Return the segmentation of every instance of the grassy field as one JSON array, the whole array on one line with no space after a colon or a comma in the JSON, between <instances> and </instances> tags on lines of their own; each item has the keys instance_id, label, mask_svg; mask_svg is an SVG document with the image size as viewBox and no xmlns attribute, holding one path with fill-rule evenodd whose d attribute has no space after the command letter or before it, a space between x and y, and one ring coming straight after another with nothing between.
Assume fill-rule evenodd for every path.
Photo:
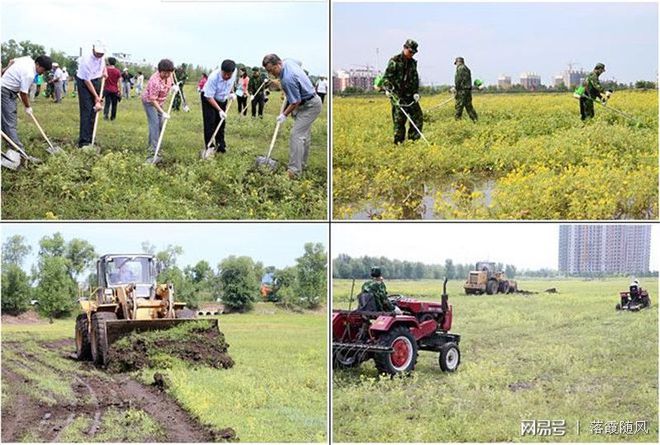
<instances>
[{"instance_id":1,"label":"grassy field","mask_svg":"<svg viewBox=\"0 0 660 445\"><path fill-rule=\"evenodd\" d=\"M444 374L439 370L437 353L422 352L413 376L405 378L378 378L373 361L365 363L358 370L336 371L333 378L333 439L338 442L509 442L529 441L574 442L656 442L658 438L658 331L657 280L643 279L642 286L650 290L652 309L634 313L615 312L619 291L627 287L628 281L624 278L591 281L569 280L519 281L521 289L541 292L533 295L464 296L461 281L455 280L448 284L449 303L454 307L453 332L461 334L461 365L455 374ZM387 282L389 292L439 301L442 288L440 281L392 281ZM648 420L648 435L592 434L591 423L597 421L634 422ZM525 420L566 420L566 435L545 437L521 436L521 421ZM333 280L334 308L346 308L351 283L347 280ZM558 294L543 293L549 287L557 287Z\"/></svg>"},{"instance_id":2,"label":"grassy field","mask_svg":"<svg viewBox=\"0 0 660 445\"><path fill-rule=\"evenodd\" d=\"M288 119L281 128L272 157L278 161L278 169L271 174L255 167L256 156L265 156L273 133L280 103L280 93L273 93L266 105L263 120L239 116L235 103L230 111L226 129L227 153L208 161L201 161L199 154L204 145L200 98L191 83L184 88L191 112L174 112L166 130L161 151L164 161L157 167L146 163L148 130L146 116L140 99L121 100L116 121L99 121L96 144L101 148L100 155L80 151L76 148L79 128L78 100L69 96L58 106L42 96L34 101L34 113L50 139L66 151L63 156L49 156L44 149L48 146L34 124L19 106L19 135L29 154L43 159L45 163L15 172L2 170L2 219L324 219L327 212L327 123L326 107L312 127L312 144L308 168L299 180L289 180L285 172L288 159L288 141L293 119Z\"/></svg>"},{"instance_id":3,"label":"grassy field","mask_svg":"<svg viewBox=\"0 0 660 445\"><path fill-rule=\"evenodd\" d=\"M220 316L220 327L230 345L229 352L235 361L234 367L226 370L204 368L192 369L189 364L177 363L167 370L144 370L135 377L146 386L152 382L154 371L163 372L170 384L167 392L181 407L202 424L217 429L232 427L242 442L321 442L326 440L326 408L327 374L326 319L325 312L296 314L275 309L269 304L259 303L254 311L248 314ZM13 348L2 347L3 367L2 404L4 410L23 400L35 398L42 404L55 407L70 404L77 396L75 379L81 378L87 382L113 378L107 386L118 385L119 378L63 357L64 353L73 351L73 320L59 320L52 324L2 324L2 344L23 345L28 354L48 364L32 361L32 372L25 372L23 363L28 359ZM107 410L101 417L97 435L92 438L85 434L93 420L93 414L78 417L64 428L55 441L163 441L162 424L138 409L126 411ZM7 385L4 372L26 374L26 384L21 386ZM45 439L30 432L24 436L26 440L39 442ZM194 437L175 441L195 441ZM3 438L6 426L3 417Z\"/></svg>"},{"instance_id":4,"label":"grassy field","mask_svg":"<svg viewBox=\"0 0 660 445\"><path fill-rule=\"evenodd\" d=\"M608 105L635 116L638 121L630 121L597 105L595 118L586 124L580 121L578 101L568 93L544 94L475 94L473 103L480 117L475 125L465 116L459 123L453 119L453 101L433 111L434 106L449 98L447 94L422 97L421 106L425 112L423 132L431 145L421 141L395 146L392 142L393 134L389 101L383 96L343 98L333 97L333 213L335 218L355 219L655 219L658 215L658 96L656 91L621 91L614 94Z\"/></svg>"}]
</instances>

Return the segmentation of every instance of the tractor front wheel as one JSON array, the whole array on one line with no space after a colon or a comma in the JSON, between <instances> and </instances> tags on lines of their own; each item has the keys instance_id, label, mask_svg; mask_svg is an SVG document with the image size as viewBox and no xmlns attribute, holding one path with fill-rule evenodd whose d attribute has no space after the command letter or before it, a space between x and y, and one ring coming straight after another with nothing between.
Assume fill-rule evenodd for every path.
<instances>
[{"instance_id":1,"label":"tractor front wheel","mask_svg":"<svg viewBox=\"0 0 660 445\"><path fill-rule=\"evenodd\" d=\"M89 322L86 314L79 314L76 320L75 330L76 356L77 360L86 361L92 359L91 347L89 335Z\"/></svg>"},{"instance_id":2,"label":"tractor front wheel","mask_svg":"<svg viewBox=\"0 0 660 445\"><path fill-rule=\"evenodd\" d=\"M460 351L457 344L453 342L449 342L441 346L439 358L439 366L443 372L454 372L458 367L460 363Z\"/></svg>"},{"instance_id":3,"label":"tractor front wheel","mask_svg":"<svg viewBox=\"0 0 660 445\"><path fill-rule=\"evenodd\" d=\"M374 358L377 368L380 373L394 374L405 373L414 370L417 361L418 353L418 348L416 340L407 327L399 326L382 336L379 342L379 345L394 349L391 353L377 353Z\"/></svg>"},{"instance_id":4,"label":"tractor front wheel","mask_svg":"<svg viewBox=\"0 0 660 445\"><path fill-rule=\"evenodd\" d=\"M92 359L97 366L106 367L108 360L108 355L109 347L107 339L106 321L117 320L116 314L108 312L95 312L91 317L92 326L90 339Z\"/></svg>"},{"instance_id":5,"label":"tractor front wheel","mask_svg":"<svg viewBox=\"0 0 660 445\"><path fill-rule=\"evenodd\" d=\"M486 287L486 292L488 295L492 295L497 293L498 287L498 283L494 280L490 280L492 281L487 282Z\"/></svg>"}]
</instances>

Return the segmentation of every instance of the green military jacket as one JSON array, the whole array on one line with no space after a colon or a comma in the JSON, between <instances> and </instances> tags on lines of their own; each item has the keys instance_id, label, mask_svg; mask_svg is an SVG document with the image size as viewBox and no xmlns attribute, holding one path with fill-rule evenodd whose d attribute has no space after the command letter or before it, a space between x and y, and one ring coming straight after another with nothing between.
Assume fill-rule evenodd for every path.
<instances>
[{"instance_id":1,"label":"green military jacket","mask_svg":"<svg viewBox=\"0 0 660 445\"><path fill-rule=\"evenodd\" d=\"M364 283L361 289L363 293L369 293L373 295L377 307L379 311L393 311L394 307L387 297L387 292L385 284L382 282L372 280Z\"/></svg>"},{"instance_id":2,"label":"green military jacket","mask_svg":"<svg viewBox=\"0 0 660 445\"><path fill-rule=\"evenodd\" d=\"M389 90L401 98L410 97L419 92L419 79L417 69L417 61L414 59L406 59L401 52L390 59L383 77L383 85Z\"/></svg>"},{"instance_id":3,"label":"green military jacket","mask_svg":"<svg viewBox=\"0 0 660 445\"><path fill-rule=\"evenodd\" d=\"M592 71L585 80L585 93L590 97L594 98L599 97L604 93L604 89L601 85L599 79L599 75L594 71Z\"/></svg>"},{"instance_id":4,"label":"green military jacket","mask_svg":"<svg viewBox=\"0 0 660 445\"><path fill-rule=\"evenodd\" d=\"M463 64L459 64L456 68L455 79L455 86L456 90L471 90L472 86L471 76L471 72L467 66Z\"/></svg>"},{"instance_id":5,"label":"green military jacket","mask_svg":"<svg viewBox=\"0 0 660 445\"><path fill-rule=\"evenodd\" d=\"M253 94L259 89L263 82L265 78L260 73L260 75L256 77L254 76L250 76L248 84L248 92L249 94ZM264 91L265 87L261 89L260 94Z\"/></svg>"}]
</instances>

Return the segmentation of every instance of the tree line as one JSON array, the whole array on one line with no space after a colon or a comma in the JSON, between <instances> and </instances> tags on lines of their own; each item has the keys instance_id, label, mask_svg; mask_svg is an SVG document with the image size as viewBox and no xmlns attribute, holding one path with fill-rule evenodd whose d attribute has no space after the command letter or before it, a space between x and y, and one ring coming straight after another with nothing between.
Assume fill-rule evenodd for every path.
<instances>
[{"instance_id":1,"label":"tree line","mask_svg":"<svg viewBox=\"0 0 660 445\"><path fill-rule=\"evenodd\" d=\"M160 251L150 242L143 242L142 252L154 255L158 265L158 283L173 283L177 301L184 301L193 309L205 302L222 302L227 311L245 312L251 310L255 302L260 299L259 290L262 276L266 273L274 273L280 283L279 304L289 308L315 309L324 303L326 298L326 275L327 263L325 249L322 243L306 243L295 265L280 269L268 266L247 256L230 256L219 262L215 269L205 260L180 268L176 261L183 252L182 246L169 245ZM29 272L25 272L23 265L32 248L21 235L13 235L2 244L2 313L16 315L24 312L33 306L41 315L51 319L68 316L76 312L78 298L92 296L98 282L94 267L99 256L92 244L85 240L76 238L66 241L59 232L39 240L37 260Z\"/></svg>"}]
</instances>

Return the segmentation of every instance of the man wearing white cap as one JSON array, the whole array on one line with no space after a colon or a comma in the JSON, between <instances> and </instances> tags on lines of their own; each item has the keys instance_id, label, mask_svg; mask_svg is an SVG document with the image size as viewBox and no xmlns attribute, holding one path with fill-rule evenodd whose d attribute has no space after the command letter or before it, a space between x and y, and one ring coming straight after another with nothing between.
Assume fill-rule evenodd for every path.
<instances>
[{"instance_id":1,"label":"man wearing white cap","mask_svg":"<svg viewBox=\"0 0 660 445\"><path fill-rule=\"evenodd\" d=\"M58 63L53 62L52 66L53 70L53 77L54 95L55 103L61 103L62 98L63 94L63 82L64 74Z\"/></svg>"},{"instance_id":2,"label":"man wearing white cap","mask_svg":"<svg viewBox=\"0 0 660 445\"><path fill-rule=\"evenodd\" d=\"M106 52L106 47L102 42L96 41L93 45L91 53L86 54L79 58L78 63L78 69L76 75L76 81L78 93L80 116L80 122L78 147L82 147L91 144L94 122L95 113L102 109L102 99L100 94L101 78L106 76L104 55Z\"/></svg>"}]
</instances>

